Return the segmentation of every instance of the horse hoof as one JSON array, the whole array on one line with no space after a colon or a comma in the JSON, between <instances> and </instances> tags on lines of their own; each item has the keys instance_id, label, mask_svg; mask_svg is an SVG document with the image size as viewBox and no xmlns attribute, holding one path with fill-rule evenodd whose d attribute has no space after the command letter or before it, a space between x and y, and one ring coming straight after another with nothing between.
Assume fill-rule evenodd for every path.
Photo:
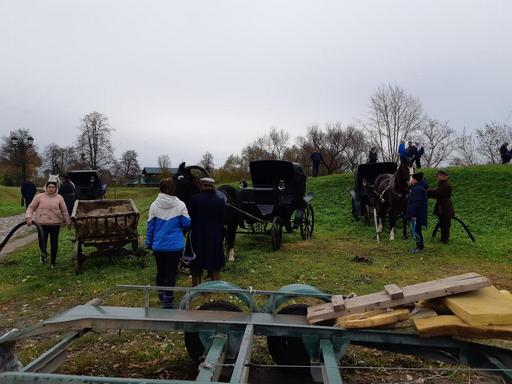
<instances>
[{"instance_id":1,"label":"horse hoof","mask_svg":"<svg viewBox=\"0 0 512 384\"><path fill-rule=\"evenodd\" d=\"M229 252L228 257L228 261L232 262L235 261L235 253L233 249L232 248Z\"/></svg>"}]
</instances>

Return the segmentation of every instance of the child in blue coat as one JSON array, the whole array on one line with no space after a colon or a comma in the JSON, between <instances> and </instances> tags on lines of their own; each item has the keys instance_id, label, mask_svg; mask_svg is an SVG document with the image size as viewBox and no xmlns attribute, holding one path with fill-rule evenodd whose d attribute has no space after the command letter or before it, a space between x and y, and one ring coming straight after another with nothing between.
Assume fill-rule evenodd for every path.
<instances>
[{"instance_id":1,"label":"child in blue coat","mask_svg":"<svg viewBox=\"0 0 512 384\"><path fill-rule=\"evenodd\" d=\"M422 232L422 227L427 226L428 204L428 196L427 191L428 185L423 178L423 173L421 172L413 175L410 181L411 189L408 196L407 205L407 218L411 225L416 246L412 251L413 253L422 252L424 248L424 242Z\"/></svg>"}]
</instances>

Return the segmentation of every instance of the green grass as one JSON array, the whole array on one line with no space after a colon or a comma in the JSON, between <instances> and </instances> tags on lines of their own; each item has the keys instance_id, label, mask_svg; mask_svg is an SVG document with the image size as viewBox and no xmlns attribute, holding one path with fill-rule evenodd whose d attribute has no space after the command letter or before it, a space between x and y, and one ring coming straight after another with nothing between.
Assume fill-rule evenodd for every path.
<instances>
[{"instance_id":1,"label":"green grass","mask_svg":"<svg viewBox=\"0 0 512 384\"><path fill-rule=\"evenodd\" d=\"M21 195L19 187L9 187L0 185L0 217L10 216L18 214L23 213L26 208L20 204L21 202Z\"/></svg>"},{"instance_id":2,"label":"green grass","mask_svg":"<svg viewBox=\"0 0 512 384\"><path fill-rule=\"evenodd\" d=\"M412 241L399 239L391 243L386 238L379 244L375 241L373 228L351 219L349 190L353 185L353 175L335 175L309 179L307 190L316 193L312 203L315 210L315 232L312 241L302 241L299 234L283 234L282 250L271 252L270 237L237 236L237 261L228 263L221 277L244 288L250 287L275 290L285 285L295 283L309 284L329 293L347 294L351 292L363 294L381 290L383 285L393 283L401 285L415 283L456 274L476 271L492 279L497 287L512 289L512 244L510 232L510 219L512 167L502 166L477 166L450 169L450 180L454 188L454 202L456 214L466 222L476 238L476 243L471 242L457 223L452 224L451 244L445 245L431 241L429 234L436 220L430 217L425 254L411 254ZM123 258L86 260L83 274L76 276L73 271L71 241L73 233L65 229L61 233L57 269L53 271L39 264L37 245L31 245L0 260L0 328L21 327L50 316L64 309L103 294L116 284L154 284L155 270L154 260L150 258L147 268L141 270L134 258ZM140 365L137 361L145 362L144 372L134 366L134 371L149 377L175 377L176 372L189 372L182 375L193 379L194 370L187 358L181 335L164 335L159 339L147 333L136 334L130 341L109 332L90 336L73 349L77 355L82 346L89 352L80 353L80 359L69 363L61 368L62 372L94 374L107 374L112 364L118 364L121 376L126 364ZM117 198L133 198L141 213L139 232L145 234L147 212L150 204L157 194L157 189L141 188L117 188ZM116 304L142 305L142 295L122 294L109 299ZM117 349L126 350L124 357L111 357L110 350L91 348L90 343L100 339ZM20 355L25 362L37 355L42 350L27 344L21 348ZM351 260L356 256L365 256L371 260L371 264L356 263ZM434 170L425 169L428 182L435 186ZM190 286L189 276L180 275L177 285ZM140 352L138 345L149 340L151 345ZM162 362L167 367L164 371L160 369ZM113 198L113 191L109 191L109 198ZM170 354L161 354L162 348ZM347 359L356 359L352 353ZM156 296L151 300L156 306ZM434 206L430 200L430 212Z\"/></svg>"}]
</instances>

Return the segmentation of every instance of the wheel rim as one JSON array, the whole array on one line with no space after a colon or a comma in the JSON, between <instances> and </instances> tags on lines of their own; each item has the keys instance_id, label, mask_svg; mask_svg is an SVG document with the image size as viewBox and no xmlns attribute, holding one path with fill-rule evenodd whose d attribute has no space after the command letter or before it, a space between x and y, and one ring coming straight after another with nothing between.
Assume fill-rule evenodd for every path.
<instances>
[{"instance_id":1,"label":"wheel rim","mask_svg":"<svg viewBox=\"0 0 512 384\"><path fill-rule=\"evenodd\" d=\"M311 239L313 233L314 225L314 212L311 206L307 204L304 210L303 219L300 227L302 239L306 240Z\"/></svg>"}]
</instances>

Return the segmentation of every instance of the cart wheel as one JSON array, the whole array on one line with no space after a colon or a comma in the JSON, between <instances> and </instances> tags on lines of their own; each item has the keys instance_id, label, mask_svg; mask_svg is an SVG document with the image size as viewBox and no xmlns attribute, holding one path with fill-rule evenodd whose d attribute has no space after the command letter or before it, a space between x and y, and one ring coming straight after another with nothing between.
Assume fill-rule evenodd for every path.
<instances>
[{"instance_id":1,"label":"cart wheel","mask_svg":"<svg viewBox=\"0 0 512 384\"><path fill-rule=\"evenodd\" d=\"M282 225L279 217L275 216L272 221L272 226L270 230L271 238L272 248L274 251L279 250L281 245L282 239Z\"/></svg>"},{"instance_id":2,"label":"cart wheel","mask_svg":"<svg viewBox=\"0 0 512 384\"><path fill-rule=\"evenodd\" d=\"M358 221L359 219L359 215L356 208L356 203L353 197L352 200L352 215L354 219L354 220Z\"/></svg>"},{"instance_id":3,"label":"cart wheel","mask_svg":"<svg viewBox=\"0 0 512 384\"><path fill-rule=\"evenodd\" d=\"M80 274L82 271L83 258L82 251L82 246L80 241L76 240L74 243L73 251L74 251L75 274Z\"/></svg>"},{"instance_id":4,"label":"cart wheel","mask_svg":"<svg viewBox=\"0 0 512 384\"><path fill-rule=\"evenodd\" d=\"M186 349L190 358L195 364L199 364L204 356L204 347L200 339L198 332L185 332L184 336ZM224 311L237 312L242 312L240 308L226 301L216 301L214 302L208 302L199 306L198 310ZM234 359L229 359L229 363L233 363L236 358L232 358ZM228 359L226 355L226 363L228 363Z\"/></svg>"},{"instance_id":5,"label":"cart wheel","mask_svg":"<svg viewBox=\"0 0 512 384\"><path fill-rule=\"evenodd\" d=\"M269 352L272 358L277 365L289 365L310 366L310 358L305 346L301 337L273 336L267 336L267 344ZM308 305L304 304L293 304L283 308L277 312L279 314L306 315ZM309 374L309 368L294 368L294 370L300 369L305 374Z\"/></svg>"},{"instance_id":6,"label":"cart wheel","mask_svg":"<svg viewBox=\"0 0 512 384\"><path fill-rule=\"evenodd\" d=\"M300 230L301 236L303 240L307 240L311 239L313 233L314 227L314 212L313 207L309 204L308 203L305 207L302 220L300 227Z\"/></svg>"}]
</instances>

